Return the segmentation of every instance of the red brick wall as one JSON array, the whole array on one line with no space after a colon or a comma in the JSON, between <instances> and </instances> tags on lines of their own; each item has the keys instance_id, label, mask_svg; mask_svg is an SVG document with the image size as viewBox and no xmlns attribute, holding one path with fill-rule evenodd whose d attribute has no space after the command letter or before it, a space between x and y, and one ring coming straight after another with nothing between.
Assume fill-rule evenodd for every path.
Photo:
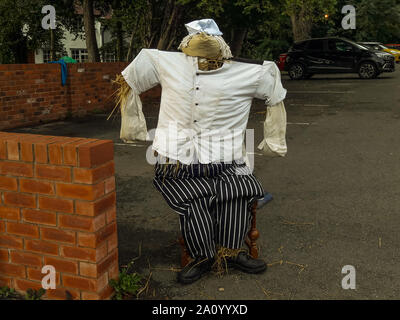
<instances>
[{"instance_id":1,"label":"red brick wall","mask_svg":"<svg viewBox=\"0 0 400 320\"><path fill-rule=\"evenodd\" d=\"M0 130L42 123L62 119L68 116L83 116L92 111L103 110L111 110L115 104L112 95L116 88L110 81L128 65L127 61L114 63L88 63L68 64L68 74L66 86L61 85L61 68L59 64L18 64L0 65ZM160 97L160 87L143 94L143 98Z\"/></svg>"},{"instance_id":2,"label":"red brick wall","mask_svg":"<svg viewBox=\"0 0 400 320\"><path fill-rule=\"evenodd\" d=\"M66 299L66 290L76 299L108 299L112 293L107 281L118 276L118 259L116 213L116 202L113 151L113 142L108 140L60 137L0 132L0 286L6 285L25 292L28 288L41 289L41 281L44 276L40 271L45 264L55 266L57 278L57 289L47 289L46 297L50 299Z\"/></svg>"},{"instance_id":3,"label":"red brick wall","mask_svg":"<svg viewBox=\"0 0 400 320\"><path fill-rule=\"evenodd\" d=\"M68 76L66 86L61 86L61 68L59 64L20 64L0 65L0 129L5 129L61 119L67 116L81 116L93 110L110 109L114 103L111 96L115 89L110 81L124 69L127 63L121 62L119 63L94 63L68 64Z\"/></svg>"}]
</instances>

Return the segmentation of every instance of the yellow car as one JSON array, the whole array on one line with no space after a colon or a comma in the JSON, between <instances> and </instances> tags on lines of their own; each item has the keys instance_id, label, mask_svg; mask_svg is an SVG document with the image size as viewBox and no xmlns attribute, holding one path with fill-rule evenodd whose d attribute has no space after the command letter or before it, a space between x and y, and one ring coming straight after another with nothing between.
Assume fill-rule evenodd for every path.
<instances>
[{"instance_id":1,"label":"yellow car","mask_svg":"<svg viewBox=\"0 0 400 320\"><path fill-rule=\"evenodd\" d=\"M359 42L359 44L370 49L378 51L383 51L393 55L395 58L396 63L399 63L400 61L400 50L389 48L385 46L378 42Z\"/></svg>"}]
</instances>

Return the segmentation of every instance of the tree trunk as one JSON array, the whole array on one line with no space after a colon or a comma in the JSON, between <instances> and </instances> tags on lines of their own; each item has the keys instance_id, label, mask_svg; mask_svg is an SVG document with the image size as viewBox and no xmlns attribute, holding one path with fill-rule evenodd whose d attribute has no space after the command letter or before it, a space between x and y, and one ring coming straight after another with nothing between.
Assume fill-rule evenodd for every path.
<instances>
[{"instance_id":1,"label":"tree trunk","mask_svg":"<svg viewBox=\"0 0 400 320\"><path fill-rule=\"evenodd\" d=\"M170 40L172 29L173 24L178 13L178 5L177 5L175 0L170 0L167 6L170 7L172 6L172 10L165 10L164 22L160 33L160 37L157 45L157 49L161 50L165 50L168 47Z\"/></svg>"},{"instance_id":2,"label":"tree trunk","mask_svg":"<svg viewBox=\"0 0 400 320\"><path fill-rule=\"evenodd\" d=\"M133 57L133 46L136 33L136 30L133 30L131 34L129 45L128 52L127 51L126 61L131 61L131 60Z\"/></svg>"},{"instance_id":3,"label":"tree trunk","mask_svg":"<svg viewBox=\"0 0 400 320\"><path fill-rule=\"evenodd\" d=\"M85 33L86 44L88 53L88 62L99 62L100 58L99 51L96 39L95 28L95 23L93 9L93 0L83 0L83 14Z\"/></svg>"},{"instance_id":4,"label":"tree trunk","mask_svg":"<svg viewBox=\"0 0 400 320\"><path fill-rule=\"evenodd\" d=\"M54 34L54 30L50 28L49 31L50 29L50 59L51 61L55 61L56 57L55 59L55 43Z\"/></svg>"},{"instance_id":5,"label":"tree trunk","mask_svg":"<svg viewBox=\"0 0 400 320\"><path fill-rule=\"evenodd\" d=\"M230 48L233 56L236 57L240 56L242 49L243 44L247 34L247 29L243 28L239 28L241 29L235 29L233 33L233 36Z\"/></svg>"},{"instance_id":6,"label":"tree trunk","mask_svg":"<svg viewBox=\"0 0 400 320\"><path fill-rule=\"evenodd\" d=\"M116 47L117 55L117 61L122 61L124 60L123 55L123 36L122 25L121 21L118 21L117 24L116 28L116 32L117 48Z\"/></svg>"},{"instance_id":7,"label":"tree trunk","mask_svg":"<svg viewBox=\"0 0 400 320\"><path fill-rule=\"evenodd\" d=\"M295 42L307 39L311 37L312 22L310 19L305 17L305 15L304 8L302 8L298 14L294 13L293 12L290 16L292 25L293 37Z\"/></svg>"}]
</instances>

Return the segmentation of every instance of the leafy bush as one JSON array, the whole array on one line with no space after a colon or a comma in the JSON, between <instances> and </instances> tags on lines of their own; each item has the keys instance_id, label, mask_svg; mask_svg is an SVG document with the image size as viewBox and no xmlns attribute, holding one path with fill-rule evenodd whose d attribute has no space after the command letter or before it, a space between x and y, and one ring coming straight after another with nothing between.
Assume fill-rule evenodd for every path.
<instances>
[{"instance_id":1,"label":"leafy bush","mask_svg":"<svg viewBox=\"0 0 400 320\"><path fill-rule=\"evenodd\" d=\"M22 297L19 293L14 290L16 289L12 289L6 286L2 286L4 287L0 287L0 300L18 300L22 299Z\"/></svg>"},{"instance_id":2,"label":"leafy bush","mask_svg":"<svg viewBox=\"0 0 400 320\"><path fill-rule=\"evenodd\" d=\"M113 299L120 300L136 295L138 291L141 287L142 276L135 272L130 274L129 270L134 262L132 260L126 267L122 268L121 272L120 272L118 280L112 279L109 282L110 286L115 290L115 294Z\"/></svg>"},{"instance_id":3,"label":"leafy bush","mask_svg":"<svg viewBox=\"0 0 400 320\"><path fill-rule=\"evenodd\" d=\"M25 298L27 300L41 300L41 297L45 294L46 290L42 288L38 290L32 289L31 288L27 290Z\"/></svg>"}]
</instances>

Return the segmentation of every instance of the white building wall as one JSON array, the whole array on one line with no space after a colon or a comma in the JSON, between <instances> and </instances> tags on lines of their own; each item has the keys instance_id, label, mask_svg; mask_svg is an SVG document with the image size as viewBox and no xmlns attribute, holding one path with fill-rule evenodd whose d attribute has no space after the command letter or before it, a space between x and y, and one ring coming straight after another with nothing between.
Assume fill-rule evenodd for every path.
<instances>
[{"instance_id":1,"label":"white building wall","mask_svg":"<svg viewBox=\"0 0 400 320\"><path fill-rule=\"evenodd\" d=\"M62 41L64 47L69 57L72 57L71 49L86 49L86 42L84 36L84 32L80 33L78 37L72 34L67 30L63 28L64 30L64 38ZM103 40L101 34L101 23L97 21L95 23L95 30L96 40L99 48L103 47ZM43 50L38 48L35 52L35 63L43 63ZM111 41L111 34L107 29L103 34L104 43Z\"/></svg>"}]
</instances>

